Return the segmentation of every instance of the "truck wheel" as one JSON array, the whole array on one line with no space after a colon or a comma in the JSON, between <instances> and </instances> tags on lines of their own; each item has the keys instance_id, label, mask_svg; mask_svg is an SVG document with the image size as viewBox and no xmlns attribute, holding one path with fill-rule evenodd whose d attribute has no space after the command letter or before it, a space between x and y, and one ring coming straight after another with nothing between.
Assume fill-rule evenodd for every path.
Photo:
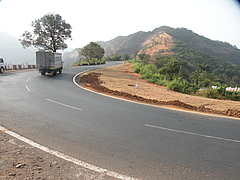
<instances>
[{"instance_id":1,"label":"truck wheel","mask_svg":"<svg viewBox=\"0 0 240 180\"><path fill-rule=\"evenodd\" d=\"M57 74L57 70L55 70L53 74L53 76L56 76Z\"/></svg>"},{"instance_id":2,"label":"truck wheel","mask_svg":"<svg viewBox=\"0 0 240 180\"><path fill-rule=\"evenodd\" d=\"M62 69L60 67L59 72L60 75L62 73Z\"/></svg>"},{"instance_id":3,"label":"truck wheel","mask_svg":"<svg viewBox=\"0 0 240 180\"><path fill-rule=\"evenodd\" d=\"M41 75L45 75L45 74L44 70L42 73L41 71Z\"/></svg>"},{"instance_id":4,"label":"truck wheel","mask_svg":"<svg viewBox=\"0 0 240 180\"><path fill-rule=\"evenodd\" d=\"M4 68L2 67L1 66L0 73L2 74L4 72Z\"/></svg>"}]
</instances>

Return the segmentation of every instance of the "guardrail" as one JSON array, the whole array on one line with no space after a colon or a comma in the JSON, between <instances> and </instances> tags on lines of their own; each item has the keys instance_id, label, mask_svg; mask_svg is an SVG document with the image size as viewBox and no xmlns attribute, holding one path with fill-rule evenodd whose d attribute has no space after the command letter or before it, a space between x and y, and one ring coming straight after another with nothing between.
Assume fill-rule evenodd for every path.
<instances>
[{"instance_id":1,"label":"guardrail","mask_svg":"<svg viewBox=\"0 0 240 180\"><path fill-rule=\"evenodd\" d=\"M105 62L102 62L98 63L91 63L81 64L80 62L79 66L85 66L94 65L98 65L105 64Z\"/></svg>"},{"instance_id":2,"label":"guardrail","mask_svg":"<svg viewBox=\"0 0 240 180\"><path fill-rule=\"evenodd\" d=\"M228 87L227 86L226 91L240 92L240 87L234 87L236 88ZM214 86L212 86L212 89L218 89L220 87Z\"/></svg>"},{"instance_id":3,"label":"guardrail","mask_svg":"<svg viewBox=\"0 0 240 180\"><path fill-rule=\"evenodd\" d=\"M5 70L9 70L24 69L35 69L36 67L36 65L21 64L13 64L9 63L11 64L4 63L5 69Z\"/></svg>"}]
</instances>

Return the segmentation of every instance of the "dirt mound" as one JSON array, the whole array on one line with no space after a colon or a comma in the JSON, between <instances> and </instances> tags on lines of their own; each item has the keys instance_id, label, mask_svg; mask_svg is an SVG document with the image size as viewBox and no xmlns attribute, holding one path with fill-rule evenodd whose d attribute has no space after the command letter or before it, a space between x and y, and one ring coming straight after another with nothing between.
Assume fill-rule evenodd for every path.
<instances>
[{"instance_id":1,"label":"dirt mound","mask_svg":"<svg viewBox=\"0 0 240 180\"><path fill-rule=\"evenodd\" d=\"M80 77L80 84L85 87L88 88L92 89L98 92L119 97L126 99L145 103L162 106L169 106L181 109L195 111L207 113L222 115L231 116L240 118L240 112L239 110L229 109L224 111L216 110L202 106L196 107L198 106L193 106L189 104L187 104L178 100L168 101L161 101L153 99L148 99L137 95L133 95L129 93L123 92L118 91L109 89L101 85L101 84L105 82L100 81L99 76L100 78L101 73L96 73L92 72L92 73L87 74Z\"/></svg>"}]
</instances>

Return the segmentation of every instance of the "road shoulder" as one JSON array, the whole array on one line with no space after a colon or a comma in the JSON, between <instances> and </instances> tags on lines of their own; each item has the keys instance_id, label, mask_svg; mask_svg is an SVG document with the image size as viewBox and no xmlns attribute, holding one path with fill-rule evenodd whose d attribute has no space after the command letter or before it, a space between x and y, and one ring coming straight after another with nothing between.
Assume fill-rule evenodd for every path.
<instances>
[{"instance_id":1,"label":"road shoulder","mask_svg":"<svg viewBox=\"0 0 240 180\"><path fill-rule=\"evenodd\" d=\"M11 136L0 130L0 179L50 179L48 180L60 179L115 179L110 177L109 177L104 174L99 173L86 169L80 166L64 160L48 153L38 149Z\"/></svg>"},{"instance_id":2,"label":"road shoulder","mask_svg":"<svg viewBox=\"0 0 240 180\"><path fill-rule=\"evenodd\" d=\"M130 63L120 65L99 69L94 70L83 74L76 80L79 84L85 88L105 94L116 97L149 104L168 107L178 109L182 109L188 111L192 111L211 114L229 116L233 117L240 118L240 102L238 101L220 100L189 95L176 92L167 89L166 87L160 86L150 83L143 79L139 79L141 75L134 73Z\"/></svg>"}]
</instances>

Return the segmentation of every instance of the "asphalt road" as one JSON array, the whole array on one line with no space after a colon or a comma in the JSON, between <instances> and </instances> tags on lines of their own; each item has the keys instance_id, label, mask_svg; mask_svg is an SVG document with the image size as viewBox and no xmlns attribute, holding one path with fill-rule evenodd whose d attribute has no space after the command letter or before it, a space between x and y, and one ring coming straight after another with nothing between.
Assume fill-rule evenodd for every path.
<instances>
[{"instance_id":1,"label":"asphalt road","mask_svg":"<svg viewBox=\"0 0 240 180\"><path fill-rule=\"evenodd\" d=\"M9 72L0 75L0 125L9 129L42 145L102 168L139 179L239 179L240 175L240 121L232 118L211 116L156 107L124 101L96 94L80 88L73 83L73 78L77 73L94 68L99 68L115 64L111 63L107 65L65 68L62 74L55 76L41 76L37 70Z\"/></svg>"}]
</instances>

